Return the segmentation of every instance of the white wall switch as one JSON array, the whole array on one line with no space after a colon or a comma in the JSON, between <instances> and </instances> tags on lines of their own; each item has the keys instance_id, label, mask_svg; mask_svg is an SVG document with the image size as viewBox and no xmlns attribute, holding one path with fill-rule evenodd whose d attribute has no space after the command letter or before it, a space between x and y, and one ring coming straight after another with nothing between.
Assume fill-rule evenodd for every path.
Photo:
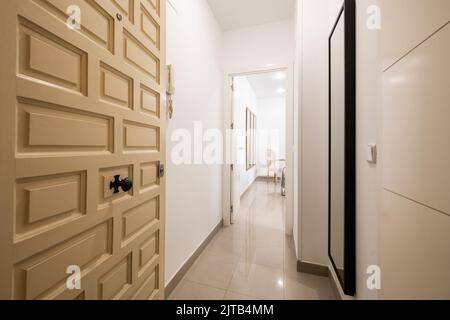
<instances>
[{"instance_id":1,"label":"white wall switch","mask_svg":"<svg viewBox=\"0 0 450 320\"><path fill-rule=\"evenodd\" d=\"M375 164L377 163L377 145L375 144L369 144L366 149L366 159L368 163Z\"/></svg>"}]
</instances>

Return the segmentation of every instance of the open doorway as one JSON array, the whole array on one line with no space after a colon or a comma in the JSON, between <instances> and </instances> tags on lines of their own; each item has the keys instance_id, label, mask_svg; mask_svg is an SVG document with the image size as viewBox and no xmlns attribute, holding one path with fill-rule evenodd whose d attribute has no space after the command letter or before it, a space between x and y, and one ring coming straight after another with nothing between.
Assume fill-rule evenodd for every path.
<instances>
[{"instance_id":1,"label":"open doorway","mask_svg":"<svg viewBox=\"0 0 450 320\"><path fill-rule=\"evenodd\" d=\"M261 193L261 186L268 197L278 197L283 204L283 215L284 229L287 234L292 234L294 193L293 187L294 161L294 123L293 94L293 79L290 68L271 68L252 72L227 74L227 98L225 106L226 118L226 125L232 128L231 147L231 165L225 167L224 186L224 224L233 224L238 218L241 208L241 199L257 185Z\"/></svg>"}]
</instances>

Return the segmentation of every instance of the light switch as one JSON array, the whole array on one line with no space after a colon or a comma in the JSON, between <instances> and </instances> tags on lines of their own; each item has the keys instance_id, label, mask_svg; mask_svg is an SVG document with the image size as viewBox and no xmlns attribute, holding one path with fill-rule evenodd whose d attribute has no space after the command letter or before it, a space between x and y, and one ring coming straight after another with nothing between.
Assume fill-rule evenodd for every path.
<instances>
[{"instance_id":1,"label":"light switch","mask_svg":"<svg viewBox=\"0 0 450 320\"><path fill-rule=\"evenodd\" d=\"M366 149L366 159L368 163L375 164L377 163L377 145L375 144L369 144Z\"/></svg>"}]
</instances>

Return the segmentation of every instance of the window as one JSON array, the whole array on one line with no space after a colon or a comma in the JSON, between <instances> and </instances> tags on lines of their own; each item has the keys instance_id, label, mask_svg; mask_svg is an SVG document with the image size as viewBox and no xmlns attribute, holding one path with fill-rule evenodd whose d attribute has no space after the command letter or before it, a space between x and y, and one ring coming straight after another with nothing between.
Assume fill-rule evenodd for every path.
<instances>
[{"instance_id":1,"label":"window","mask_svg":"<svg viewBox=\"0 0 450 320\"><path fill-rule=\"evenodd\" d=\"M246 110L246 167L247 171L253 168L256 164L256 145L255 141L256 133L256 117L254 113L248 108Z\"/></svg>"}]
</instances>

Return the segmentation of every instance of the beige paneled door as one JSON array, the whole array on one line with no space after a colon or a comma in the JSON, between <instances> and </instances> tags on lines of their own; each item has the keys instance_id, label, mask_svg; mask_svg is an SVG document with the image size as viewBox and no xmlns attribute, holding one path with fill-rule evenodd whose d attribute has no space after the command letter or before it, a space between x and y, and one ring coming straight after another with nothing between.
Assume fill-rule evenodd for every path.
<instances>
[{"instance_id":1,"label":"beige paneled door","mask_svg":"<svg viewBox=\"0 0 450 320\"><path fill-rule=\"evenodd\" d=\"M158 299L164 296L163 258L164 222L164 179L160 171L165 160L165 108L161 103L165 46L165 6L162 0L3 0L1 14L1 78L0 123L1 173L0 196L1 203L0 243L0 298L9 299ZM77 288L77 266L81 271L81 288ZM77 10L80 14L81 28L75 23Z\"/></svg>"}]
</instances>

